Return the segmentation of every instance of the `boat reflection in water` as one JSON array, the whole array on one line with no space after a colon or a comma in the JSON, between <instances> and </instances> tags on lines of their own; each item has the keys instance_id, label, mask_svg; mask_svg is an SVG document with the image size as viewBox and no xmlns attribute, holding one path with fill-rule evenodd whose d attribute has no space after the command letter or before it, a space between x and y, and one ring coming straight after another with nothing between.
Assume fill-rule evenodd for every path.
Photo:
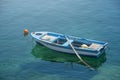
<instances>
[{"instance_id":1,"label":"boat reflection in water","mask_svg":"<svg viewBox=\"0 0 120 80\"><path fill-rule=\"evenodd\" d=\"M80 61L76 55L71 54L67 54L55 51L47 48L41 45L37 44L36 44L32 50L32 54L37 58L41 58L43 60L54 62L64 62L62 63L67 62L80 64L85 65L81 63L83 62L80 62ZM103 62L104 63L106 61L106 57L105 53L103 54L98 58L91 57L85 56L81 56L83 60L93 67L93 68L97 68L101 66Z\"/></svg>"}]
</instances>

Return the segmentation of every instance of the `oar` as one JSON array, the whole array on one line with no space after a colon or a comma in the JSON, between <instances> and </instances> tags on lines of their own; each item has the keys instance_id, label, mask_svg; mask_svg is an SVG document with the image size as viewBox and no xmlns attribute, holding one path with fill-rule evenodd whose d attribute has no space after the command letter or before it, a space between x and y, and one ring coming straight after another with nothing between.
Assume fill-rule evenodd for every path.
<instances>
[{"instance_id":1,"label":"oar","mask_svg":"<svg viewBox=\"0 0 120 80\"><path fill-rule=\"evenodd\" d=\"M73 45L71 43L68 37L66 35L65 37L73 50L82 63L86 65L86 66L92 70L94 70L94 68L93 68L83 60L75 49Z\"/></svg>"}]
</instances>

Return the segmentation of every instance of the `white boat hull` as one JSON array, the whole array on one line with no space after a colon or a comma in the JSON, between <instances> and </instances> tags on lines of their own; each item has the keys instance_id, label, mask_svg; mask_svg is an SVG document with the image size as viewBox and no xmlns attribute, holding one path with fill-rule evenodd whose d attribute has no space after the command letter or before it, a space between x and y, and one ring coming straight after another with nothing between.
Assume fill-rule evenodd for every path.
<instances>
[{"instance_id":1,"label":"white boat hull","mask_svg":"<svg viewBox=\"0 0 120 80\"><path fill-rule=\"evenodd\" d=\"M60 39L64 37L64 36L65 35L56 33L48 32L34 32L36 33L31 33L32 36L36 42L45 46L48 48L52 49L53 50L66 53L71 54L75 54L71 47L70 47L68 42L67 41L63 44L54 43L54 40L56 40L60 37L58 36L62 37ZM89 48L81 48L77 47L75 48L78 53L78 54L83 55L90 56L99 57L105 50L107 43L100 41L91 40L87 39L83 39L81 38L80 40L83 41L87 41L86 44L87 42L94 43L96 43L94 44L91 46L90 49ZM78 39L78 40L80 39L75 37L70 36L68 37L72 37L71 40L73 43L74 39ZM48 33L54 34L52 36L50 35L49 37ZM99 44L96 46L95 44ZM98 45L102 45L100 47ZM91 48L91 47L93 48L95 49L92 49ZM100 49L97 49L95 48L99 48ZM57 34L57 38L56 36Z\"/></svg>"}]
</instances>

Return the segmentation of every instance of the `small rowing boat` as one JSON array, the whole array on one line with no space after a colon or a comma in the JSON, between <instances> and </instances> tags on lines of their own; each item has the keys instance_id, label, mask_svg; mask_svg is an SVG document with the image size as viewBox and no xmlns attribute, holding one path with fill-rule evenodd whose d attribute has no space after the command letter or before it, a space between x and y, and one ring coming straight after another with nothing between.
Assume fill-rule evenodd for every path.
<instances>
[{"instance_id":1,"label":"small rowing boat","mask_svg":"<svg viewBox=\"0 0 120 80\"><path fill-rule=\"evenodd\" d=\"M39 44L41 44L53 50L57 50L56 51L67 53L70 54L75 54L71 47L69 43L70 41L70 43L74 46L75 50L79 53L77 54L88 56L99 57L103 52L104 54L105 48L106 48L108 43L106 42L94 40L82 38L71 36L67 35L68 39L69 37L69 42L67 40L66 37L66 35L58 33L52 32L43 31L39 32L32 32L31 34L33 38L35 41L36 42Z\"/></svg>"}]
</instances>

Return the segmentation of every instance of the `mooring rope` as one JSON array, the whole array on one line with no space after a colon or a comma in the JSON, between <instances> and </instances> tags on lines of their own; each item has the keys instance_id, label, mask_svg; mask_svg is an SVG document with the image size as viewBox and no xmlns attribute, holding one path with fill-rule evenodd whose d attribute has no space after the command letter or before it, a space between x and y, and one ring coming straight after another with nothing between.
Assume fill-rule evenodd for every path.
<instances>
[{"instance_id":1,"label":"mooring rope","mask_svg":"<svg viewBox=\"0 0 120 80\"><path fill-rule=\"evenodd\" d=\"M73 50L82 63L83 63L89 68L92 70L94 70L94 68L93 68L83 60L75 49L71 43L68 37L66 35L65 37Z\"/></svg>"}]
</instances>

